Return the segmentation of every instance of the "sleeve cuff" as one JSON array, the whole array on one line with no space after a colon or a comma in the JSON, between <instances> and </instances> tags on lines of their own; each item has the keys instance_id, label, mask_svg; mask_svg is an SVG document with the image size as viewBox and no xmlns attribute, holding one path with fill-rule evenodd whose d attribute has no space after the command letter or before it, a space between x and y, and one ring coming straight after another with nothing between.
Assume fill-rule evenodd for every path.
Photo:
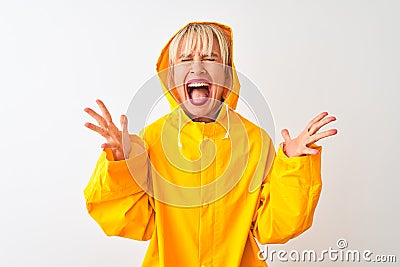
<instances>
[{"instance_id":1,"label":"sleeve cuff","mask_svg":"<svg viewBox=\"0 0 400 267\"><path fill-rule=\"evenodd\" d=\"M115 185L109 190L119 190L124 188L135 187L139 186L143 188L143 186L147 187L148 181L148 157L146 147L141 139L137 136L133 136L131 146L132 144L132 148L128 159L122 160L114 160L112 149L107 148L103 150L104 155L103 155L109 176L113 182L110 184Z\"/></svg>"},{"instance_id":2,"label":"sleeve cuff","mask_svg":"<svg viewBox=\"0 0 400 267\"><path fill-rule=\"evenodd\" d=\"M310 155L312 154L301 156L293 157L289 158L285 153L283 150L283 144L284 144L283 142L279 144L277 156L281 158L291 159L296 158L305 158L315 156L321 154L322 150L322 146L319 146L315 144L310 145L310 148L315 149L316 149L320 152L319 153L315 155Z\"/></svg>"},{"instance_id":3,"label":"sleeve cuff","mask_svg":"<svg viewBox=\"0 0 400 267\"><path fill-rule=\"evenodd\" d=\"M292 185L296 185L307 184L311 185L314 184L320 184L321 182L320 171L321 173L321 154L322 148L321 146L313 145L311 147L320 151L318 154L293 157L290 158L286 156L282 149L280 144L274 163L274 170L278 175L279 177L286 178L285 180ZM294 179L288 179L292 181L290 183L287 178L296 178Z\"/></svg>"}]
</instances>

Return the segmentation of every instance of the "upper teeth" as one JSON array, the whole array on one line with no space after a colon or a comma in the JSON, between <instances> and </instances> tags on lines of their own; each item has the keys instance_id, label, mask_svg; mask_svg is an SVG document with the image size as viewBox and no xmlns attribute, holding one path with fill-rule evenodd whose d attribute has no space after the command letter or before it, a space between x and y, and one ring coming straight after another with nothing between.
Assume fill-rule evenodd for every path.
<instances>
[{"instance_id":1,"label":"upper teeth","mask_svg":"<svg viewBox=\"0 0 400 267\"><path fill-rule=\"evenodd\" d=\"M209 86L209 84L205 82L194 82L196 83L192 83L188 84L188 87L200 87Z\"/></svg>"}]
</instances>

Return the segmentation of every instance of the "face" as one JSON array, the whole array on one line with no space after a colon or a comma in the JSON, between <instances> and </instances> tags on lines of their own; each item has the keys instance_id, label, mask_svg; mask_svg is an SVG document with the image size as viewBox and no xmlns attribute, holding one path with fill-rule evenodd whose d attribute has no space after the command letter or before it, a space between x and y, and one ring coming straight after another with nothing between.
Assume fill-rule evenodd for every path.
<instances>
[{"instance_id":1,"label":"face","mask_svg":"<svg viewBox=\"0 0 400 267\"><path fill-rule=\"evenodd\" d=\"M227 77L223 63L219 46L216 38L214 38L212 50L210 54L203 54L201 45L198 45L194 50L187 53L185 50L185 38L181 43L178 48L177 58L174 65L173 72L173 80L175 88L174 94L177 101L189 116L195 121L209 122L215 120L222 103L224 101L223 97L226 93L229 87L227 85Z\"/></svg>"}]
</instances>

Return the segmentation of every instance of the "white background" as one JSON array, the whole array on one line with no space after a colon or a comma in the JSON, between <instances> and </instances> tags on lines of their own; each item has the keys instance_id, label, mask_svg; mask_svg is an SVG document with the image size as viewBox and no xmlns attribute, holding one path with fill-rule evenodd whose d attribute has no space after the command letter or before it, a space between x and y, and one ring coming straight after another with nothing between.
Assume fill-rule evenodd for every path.
<instances>
[{"instance_id":1,"label":"white background","mask_svg":"<svg viewBox=\"0 0 400 267\"><path fill-rule=\"evenodd\" d=\"M312 228L301 236L283 246L273 246L269 249L314 249L318 251L336 247L336 240L346 238L350 249L371 250L376 254L399 254L399 176L400 128L399 124L400 56L400 1L379 0L296 1L195 1L1 1L0 6L0 89L1 143L0 230L0 266L140 266L148 243L106 236L86 212L83 192L99 155L102 139L82 126L90 118L82 111L85 106L95 107L95 98L104 99L117 121L120 114L125 112L136 90L155 73L155 63L161 49L173 33L189 21L200 20L220 21L234 28L236 67L259 86L269 102L275 119L277 131L286 126L295 136L315 114L325 110L337 116L335 124L339 131L336 137L323 141L323 191ZM365 264L326 262L317 265L360 266ZM289 263L290 266L309 266L313 264ZM275 260L270 266L282 266ZM277 142L282 140L277 132Z\"/></svg>"}]
</instances>

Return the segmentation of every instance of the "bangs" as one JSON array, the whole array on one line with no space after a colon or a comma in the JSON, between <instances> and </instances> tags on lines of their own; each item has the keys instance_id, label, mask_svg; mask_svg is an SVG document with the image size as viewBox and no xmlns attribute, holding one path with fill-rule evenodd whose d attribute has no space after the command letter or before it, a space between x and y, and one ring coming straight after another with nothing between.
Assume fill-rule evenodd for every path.
<instances>
[{"instance_id":1,"label":"bangs","mask_svg":"<svg viewBox=\"0 0 400 267\"><path fill-rule=\"evenodd\" d=\"M185 41L185 45L182 49L182 56L187 56L191 55L195 49L201 47L201 51L202 55L204 55L211 56L213 45L214 37L212 32L211 29L207 28L199 27L201 28L197 29L193 28L188 29L188 31L185 35L181 40L178 46L184 42ZM177 54L175 57L176 58Z\"/></svg>"},{"instance_id":2,"label":"bangs","mask_svg":"<svg viewBox=\"0 0 400 267\"><path fill-rule=\"evenodd\" d=\"M171 42L169 49L169 57L170 65L174 65L178 58L178 51L182 53L179 56L186 56L191 55L196 48L200 47L202 55L211 56L214 40L216 41L219 47L223 64L231 66L230 51L231 48L230 43L227 38L223 32L219 27L214 25L200 24L190 24L179 32ZM179 47L184 43L184 47Z\"/></svg>"}]
</instances>

